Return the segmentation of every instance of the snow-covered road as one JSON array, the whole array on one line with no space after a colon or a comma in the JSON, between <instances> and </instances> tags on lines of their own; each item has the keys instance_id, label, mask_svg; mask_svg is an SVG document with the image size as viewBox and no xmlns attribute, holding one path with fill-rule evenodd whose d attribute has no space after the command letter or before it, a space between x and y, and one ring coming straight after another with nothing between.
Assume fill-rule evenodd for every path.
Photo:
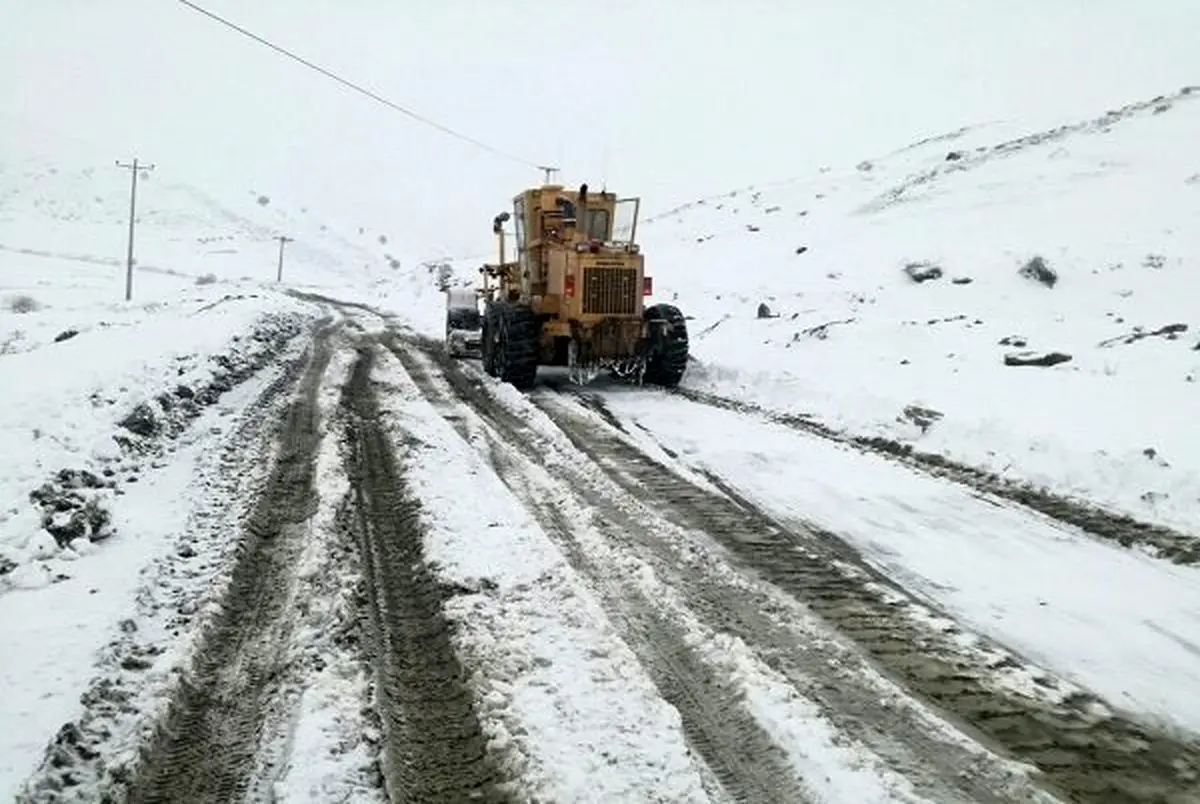
<instances>
[{"instance_id":1,"label":"snow-covered road","mask_svg":"<svg viewBox=\"0 0 1200 804\"><path fill-rule=\"evenodd\" d=\"M396 6L411 41L399 43L387 12L340 14L336 31L297 10L240 21L355 79L428 72L404 97L409 119L517 161L494 167L380 120L365 100L226 47L209 21L168 2L135 48L110 46L138 28L102 4L27 3L0 50L15 68L0 160L0 802L506 803L517 802L1200 804L1200 351L1195 286L1200 266L1199 3L1065 9L972 9L969 27L939 4L894 4L889 14L754 13L688 16L722 43L721 60L677 37L677 18L636 5L622 35L582 42L632 88L620 108L562 139L554 99L494 91L569 30L560 4L502 34L498 18ZM529 261L538 231L527 147L560 164L542 179L621 193L610 236L630 240L646 269L627 313L670 303L687 323L687 367L678 388L636 387L600 377L583 388L540 366L536 387L520 393L442 349L449 300L479 292L481 261ZM583 310L610 291L579 273ZM147 159L131 199L124 158ZM580 4L579 31L595 25L596 5ZM530 270L522 295L548 293Z\"/></svg>"},{"instance_id":2,"label":"snow-covered road","mask_svg":"<svg viewBox=\"0 0 1200 804\"><path fill-rule=\"evenodd\" d=\"M100 665L63 676L20 671L21 700L54 700L57 705L20 708L21 734L5 737L3 785L32 801L95 800L107 794L144 802L186 794L189 801L689 801L819 802L1200 801L1200 654L1194 646L1200 607L1194 568L1092 537L1019 506L755 414L655 390L598 381L580 390L548 371L539 387L523 395L369 309L309 296L315 327L295 336L279 369L264 368L221 402L239 410L233 426L216 429L205 459L182 449L147 474L144 489L173 488L179 511L159 524L167 544L141 576L127 575L121 624L96 622L95 648L110 640ZM43 592L69 596L73 582L0 596L0 611ZM88 641L75 639L75 662L87 662Z\"/></svg>"},{"instance_id":3,"label":"snow-covered road","mask_svg":"<svg viewBox=\"0 0 1200 804\"><path fill-rule=\"evenodd\" d=\"M1195 643L1200 615L1200 568L1172 564L1098 539L1069 526L967 488L922 475L880 456L810 436L764 419L683 400L674 395L612 387L593 396L631 433L676 453L683 464L718 475L781 521L820 528L851 544L869 562L912 594L951 614L969 628L1009 646L1022 655L1099 694L1115 706L1147 714L1194 732L1200 732L1200 646Z\"/></svg>"}]
</instances>

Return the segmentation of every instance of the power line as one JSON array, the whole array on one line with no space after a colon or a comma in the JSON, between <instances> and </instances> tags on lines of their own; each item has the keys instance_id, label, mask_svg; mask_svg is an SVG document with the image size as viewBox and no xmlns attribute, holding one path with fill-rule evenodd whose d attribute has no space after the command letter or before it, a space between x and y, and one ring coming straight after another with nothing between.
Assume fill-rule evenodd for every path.
<instances>
[{"instance_id":1,"label":"power line","mask_svg":"<svg viewBox=\"0 0 1200 804\"><path fill-rule=\"evenodd\" d=\"M307 60L296 54L188 0L177 0L182 4L287 57L337 82L342 85L417 121L498 156L518 162L531 167L538 167L536 163L494 147L434 121L389 100L365 88Z\"/></svg>"}]
</instances>

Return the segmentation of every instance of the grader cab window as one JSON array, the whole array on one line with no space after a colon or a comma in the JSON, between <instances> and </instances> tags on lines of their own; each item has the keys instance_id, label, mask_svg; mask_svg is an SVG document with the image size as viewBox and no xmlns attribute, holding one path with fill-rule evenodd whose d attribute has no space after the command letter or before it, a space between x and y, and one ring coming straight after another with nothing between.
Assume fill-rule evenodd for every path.
<instances>
[{"instance_id":1,"label":"grader cab window","mask_svg":"<svg viewBox=\"0 0 1200 804\"><path fill-rule=\"evenodd\" d=\"M586 233L589 238L604 241L609 241L609 214L607 209L593 209L587 211Z\"/></svg>"}]
</instances>

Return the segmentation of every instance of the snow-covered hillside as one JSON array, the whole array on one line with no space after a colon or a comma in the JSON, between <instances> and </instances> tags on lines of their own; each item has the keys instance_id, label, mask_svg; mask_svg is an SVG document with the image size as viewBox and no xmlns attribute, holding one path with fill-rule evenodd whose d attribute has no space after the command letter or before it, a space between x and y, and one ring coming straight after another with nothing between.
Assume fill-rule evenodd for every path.
<instances>
[{"instance_id":1,"label":"snow-covered hillside","mask_svg":"<svg viewBox=\"0 0 1200 804\"><path fill-rule=\"evenodd\" d=\"M829 427L858 436L887 438L1026 482L1095 500L1141 518L1193 530L1200 526L1200 434L1192 413L1200 402L1200 331L1194 292L1200 269L1200 159L1194 146L1200 131L1200 88L1189 87L1045 131L998 124L969 127L808 179L747 188L695 202L651 219L641 231L660 298L674 300L689 314L694 362L684 384L787 412L808 414ZM1056 353L1069 357L1050 367L1008 364ZM1038 279L1028 265L1053 272Z\"/></svg>"},{"instance_id":2,"label":"snow-covered hillside","mask_svg":"<svg viewBox=\"0 0 1200 804\"><path fill-rule=\"evenodd\" d=\"M360 229L352 235L333 229L318 211L273 199L270 192L223 185L207 191L191 183L190 173L157 166L140 174L137 209L135 301L151 301L194 284L239 282L270 283L276 279L279 234L295 238L286 250L285 277L289 286L333 288L364 286L379 278L381 263L399 263L409 245L387 233ZM101 166L72 157L51 159L31 151L10 151L0 163L0 249L12 274L5 277L6 291L38 286L58 292L74 287L82 300L122 300L129 206L129 173L110 163ZM63 265L84 265L67 276Z\"/></svg>"},{"instance_id":3,"label":"snow-covered hillside","mask_svg":"<svg viewBox=\"0 0 1200 804\"><path fill-rule=\"evenodd\" d=\"M0 587L45 584L55 576L53 562L27 563L30 557L52 558L75 534L103 538L109 526L101 513L90 526L70 519L88 500L113 496L145 460L142 438L170 435L247 375L275 360L289 339L311 324L312 308L286 291L346 295L367 304L388 303L402 311L418 309L437 297L426 269L407 263L384 233L338 234L307 210L283 211L267 195L247 191L217 199L161 170L148 173L140 185L133 304L123 302L129 174L110 168L45 162L11 155L0 167L0 455ZM275 283L279 234L289 235L283 287ZM28 506L29 493L51 482L42 510ZM54 515L60 544L36 520ZM74 503L63 502L64 485L77 485ZM53 482L60 470L91 475Z\"/></svg>"}]
</instances>

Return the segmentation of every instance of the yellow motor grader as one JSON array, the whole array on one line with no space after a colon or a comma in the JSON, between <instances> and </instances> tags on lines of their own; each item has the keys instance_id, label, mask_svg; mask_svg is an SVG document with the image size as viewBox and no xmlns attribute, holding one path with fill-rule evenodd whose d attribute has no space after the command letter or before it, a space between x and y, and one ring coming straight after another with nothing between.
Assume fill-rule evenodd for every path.
<instances>
[{"instance_id":1,"label":"yellow motor grader","mask_svg":"<svg viewBox=\"0 0 1200 804\"><path fill-rule=\"evenodd\" d=\"M688 363L688 337L685 319L676 307L666 304L644 305L654 289L635 238L640 198L619 198L607 192L590 193L586 183L573 192L550 182L549 171L544 185L523 191L513 199L513 211L497 214L492 227L499 240L499 262L482 266L484 305L481 351L485 372L524 390L533 386L539 366L566 366L572 382L588 383L605 369L623 378L670 387L679 384ZM512 220L515 237L515 261L506 261L506 222Z\"/></svg>"}]
</instances>

